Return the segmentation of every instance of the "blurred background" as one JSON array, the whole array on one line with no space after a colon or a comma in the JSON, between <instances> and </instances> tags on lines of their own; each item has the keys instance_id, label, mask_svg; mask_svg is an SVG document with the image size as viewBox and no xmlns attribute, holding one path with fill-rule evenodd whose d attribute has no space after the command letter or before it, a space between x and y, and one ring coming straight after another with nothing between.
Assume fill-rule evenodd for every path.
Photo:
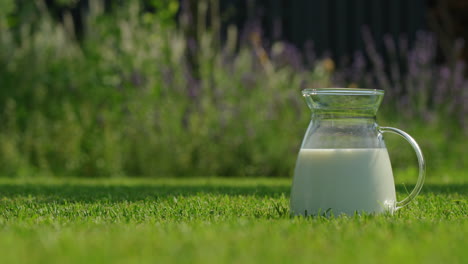
<instances>
[{"instance_id":1,"label":"blurred background","mask_svg":"<svg viewBox=\"0 0 468 264\"><path fill-rule=\"evenodd\" d=\"M0 175L11 177L41 176L45 175L91 177L139 176L158 177L233 176L291 177L299 147L310 119L310 113L300 93L303 88L324 87L354 87L383 89L387 93L378 115L378 124L398 127L410 133L420 144L427 159L428 177L442 177L447 170L463 172L468 168L468 83L467 74L468 0L454 0L294 0L144 0L134 1L112 0L0 0ZM410 146L403 140L389 135L386 139L395 170L416 170L416 158Z\"/></svg>"}]
</instances>

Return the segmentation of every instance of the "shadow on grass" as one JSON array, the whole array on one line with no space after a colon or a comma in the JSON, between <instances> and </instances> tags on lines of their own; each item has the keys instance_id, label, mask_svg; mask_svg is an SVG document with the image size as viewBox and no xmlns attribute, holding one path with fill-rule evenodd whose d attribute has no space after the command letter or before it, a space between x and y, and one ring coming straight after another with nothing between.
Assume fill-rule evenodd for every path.
<instances>
[{"instance_id":1,"label":"shadow on grass","mask_svg":"<svg viewBox=\"0 0 468 264\"><path fill-rule=\"evenodd\" d=\"M261 185L243 186L221 185L202 185L162 185L113 185L109 186L72 184L74 185L65 184L61 185L53 184L54 185L41 184L0 184L0 200L4 197L8 198L27 197L32 197L39 202L59 202L63 201L74 202L84 202L107 201L112 202L131 201L148 200L167 199L176 196L192 196L200 194L239 196L277 197L283 194L289 195L290 187L285 185L275 186Z\"/></svg>"},{"instance_id":2,"label":"shadow on grass","mask_svg":"<svg viewBox=\"0 0 468 264\"><path fill-rule=\"evenodd\" d=\"M289 197L290 189L289 185L270 186L266 185L238 186L223 184L215 185L211 184L205 185L155 185L112 185L108 186L76 184L50 184L0 184L0 201L3 197L12 199L21 197L26 198L31 198L35 202L92 202L102 201L113 202L151 200L167 199L176 196L193 196L199 194L210 194L215 195L273 197L278 197L282 195ZM437 194L449 194L458 193L464 195L468 195L468 184L464 183L462 184L426 184L422 190L422 194L432 193ZM397 185L396 190L401 193L406 193L412 190L415 185Z\"/></svg>"},{"instance_id":3,"label":"shadow on grass","mask_svg":"<svg viewBox=\"0 0 468 264\"><path fill-rule=\"evenodd\" d=\"M424 185L421 191L421 194L426 194L430 193L439 194L451 194L456 193L464 195L468 195L468 183L446 184L436 184L430 183L428 184L424 184ZM415 186L416 185L411 185L397 184L396 187L396 191L400 193L408 193L412 191Z\"/></svg>"}]
</instances>

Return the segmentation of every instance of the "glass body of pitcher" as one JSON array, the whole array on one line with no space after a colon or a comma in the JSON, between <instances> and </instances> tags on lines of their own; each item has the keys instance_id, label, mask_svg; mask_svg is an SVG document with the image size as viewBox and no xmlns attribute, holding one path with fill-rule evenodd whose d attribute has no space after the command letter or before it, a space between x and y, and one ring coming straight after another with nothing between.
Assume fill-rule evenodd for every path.
<instances>
[{"instance_id":1,"label":"glass body of pitcher","mask_svg":"<svg viewBox=\"0 0 468 264\"><path fill-rule=\"evenodd\" d=\"M416 141L407 134L399 129L387 127L380 127L376 122L376 114L384 95L384 90L365 89L323 88L325 89L306 89L302 91L308 105L312 112L312 118L302 143L296 164L291 192L290 206L292 215L351 215L362 212L371 213L393 212L407 204L418 194L422 187L424 179L425 167L423 155ZM400 201L396 201L395 185L390 161L383 137L384 132L395 133L405 138L413 147L416 152L419 163L419 177L416 186L406 199Z\"/></svg>"}]
</instances>

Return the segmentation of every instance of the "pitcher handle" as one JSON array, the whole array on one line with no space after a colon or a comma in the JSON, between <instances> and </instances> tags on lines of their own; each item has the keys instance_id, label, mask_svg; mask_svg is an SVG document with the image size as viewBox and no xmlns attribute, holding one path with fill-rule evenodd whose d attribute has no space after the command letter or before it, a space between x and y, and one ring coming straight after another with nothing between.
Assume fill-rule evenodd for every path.
<instances>
[{"instance_id":1,"label":"pitcher handle","mask_svg":"<svg viewBox=\"0 0 468 264\"><path fill-rule=\"evenodd\" d=\"M416 141L407 133L399 129L391 127L379 127L380 132L383 133L387 132L399 135L408 141L415 151L416 153L419 165L419 174L418 179L416 185L409 195L404 199L402 201L396 202L396 209L403 207L410 203L420 192L424 182L425 177L425 173L426 167L424 158L420 148Z\"/></svg>"}]
</instances>

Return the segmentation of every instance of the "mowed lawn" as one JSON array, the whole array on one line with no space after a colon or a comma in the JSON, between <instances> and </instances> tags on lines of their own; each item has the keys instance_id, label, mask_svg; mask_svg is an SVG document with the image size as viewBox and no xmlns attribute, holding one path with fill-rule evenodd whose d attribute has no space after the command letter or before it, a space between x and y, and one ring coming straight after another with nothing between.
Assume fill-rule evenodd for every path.
<instances>
[{"instance_id":1,"label":"mowed lawn","mask_svg":"<svg viewBox=\"0 0 468 264\"><path fill-rule=\"evenodd\" d=\"M410 206L400 210L395 215L339 217L291 218L288 210L291 179L131 179L127 178L107 179L0 179L0 263L207 263L468 263L468 184L462 171L429 176L421 194ZM402 198L412 186L398 181L397 190Z\"/></svg>"}]
</instances>

